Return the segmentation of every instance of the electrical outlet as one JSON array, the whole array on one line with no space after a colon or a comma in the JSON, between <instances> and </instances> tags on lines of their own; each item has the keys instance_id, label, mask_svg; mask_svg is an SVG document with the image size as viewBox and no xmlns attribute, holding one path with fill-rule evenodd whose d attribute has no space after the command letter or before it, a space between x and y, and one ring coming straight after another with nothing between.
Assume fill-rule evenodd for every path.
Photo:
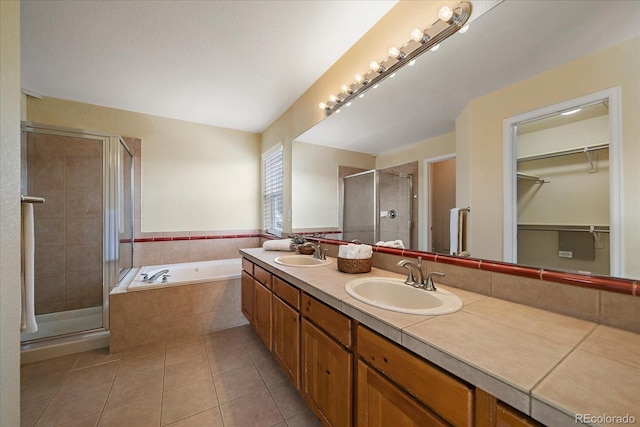
<instances>
[{"instance_id":1,"label":"electrical outlet","mask_svg":"<svg viewBox=\"0 0 640 427\"><path fill-rule=\"evenodd\" d=\"M571 251L559 251L559 257L564 258L572 258L573 256Z\"/></svg>"}]
</instances>

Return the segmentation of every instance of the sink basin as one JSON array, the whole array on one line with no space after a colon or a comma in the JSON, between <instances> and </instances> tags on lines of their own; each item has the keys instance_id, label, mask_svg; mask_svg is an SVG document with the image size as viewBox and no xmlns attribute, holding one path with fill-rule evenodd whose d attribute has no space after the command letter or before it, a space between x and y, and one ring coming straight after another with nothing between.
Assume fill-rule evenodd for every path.
<instances>
[{"instance_id":1,"label":"sink basin","mask_svg":"<svg viewBox=\"0 0 640 427\"><path fill-rule=\"evenodd\" d=\"M277 257L274 261L279 264L287 266L300 267L315 267L327 265L331 263L331 259L320 260L313 257L309 255L289 255L285 256L281 256Z\"/></svg>"},{"instance_id":2,"label":"sink basin","mask_svg":"<svg viewBox=\"0 0 640 427\"><path fill-rule=\"evenodd\" d=\"M434 292L406 285L403 279L379 278L364 278L351 280L346 284L345 289L353 298L373 306L398 312L423 315L439 315L452 313L461 309L463 304L460 298L450 292L439 288Z\"/></svg>"}]
</instances>

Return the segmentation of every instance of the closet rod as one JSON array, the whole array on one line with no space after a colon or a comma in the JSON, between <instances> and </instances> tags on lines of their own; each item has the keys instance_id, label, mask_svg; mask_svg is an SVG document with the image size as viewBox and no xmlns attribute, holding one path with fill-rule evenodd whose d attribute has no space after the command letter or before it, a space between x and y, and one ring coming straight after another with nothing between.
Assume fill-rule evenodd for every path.
<instances>
[{"instance_id":1,"label":"closet rod","mask_svg":"<svg viewBox=\"0 0 640 427\"><path fill-rule=\"evenodd\" d=\"M601 143L603 144L598 144L581 148L562 150L536 155L525 156L517 159L517 162L520 162L536 160L555 157L574 154L582 153L586 153L592 151L600 150L609 148L609 143Z\"/></svg>"},{"instance_id":2,"label":"closet rod","mask_svg":"<svg viewBox=\"0 0 640 427\"><path fill-rule=\"evenodd\" d=\"M605 228L601 226L596 228L597 227L578 227L572 228L557 226L542 226L522 225L518 225L518 230L537 231L556 231L579 232L606 233L610 232L609 227Z\"/></svg>"},{"instance_id":3,"label":"closet rod","mask_svg":"<svg viewBox=\"0 0 640 427\"><path fill-rule=\"evenodd\" d=\"M541 184L545 183L549 183L550 181L535 175L526 174L521 172L517 172L517 179L521 179L525 180L534 181Z\"/></svg>"}]
</instances>

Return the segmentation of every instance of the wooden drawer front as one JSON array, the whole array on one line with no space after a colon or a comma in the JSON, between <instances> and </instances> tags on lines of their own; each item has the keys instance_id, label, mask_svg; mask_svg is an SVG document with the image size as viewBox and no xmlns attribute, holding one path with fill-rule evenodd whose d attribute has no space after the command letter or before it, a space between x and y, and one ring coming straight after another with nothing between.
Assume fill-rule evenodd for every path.
<instances>
[{"instance_id":1,"label":"wooden drawer front","mask_svg":"<svg viewBox=\"0 0 640 427\"><path fill-rule=\"evenodd\" d=\"M358 360L357 391L357 425L361 427L378 427L399 426L408 427L441 426L448 426L448 424L419 403L415 399L360 360Z\"/></svg>"},{"instance_id":2,"label":"wooden drawer front","mask_svg":"<svg viewBox=\"0 0 640 427\"><path fill-rule=\"evenodd\" d=\"M357 352L361 358L379 370L450 423L456 426L472 426L474 410L474 389L434 366L366 328L358 325L357 334Z\"/></svg>"},{"instance_id":3,"label":"wooden drawer front","mask_svg":"<svg viewBox=\"0 0 640 427\"><path fill-rule=\"evenodd\" d=\"M270 273L257 265L254 265L254 276L258 282L259 282L269 289L271 289L271 273Z\"/></svg>"},{"instance_id":4,"label":"wooden drawer front","mask_svg":"<svg viewBox=\"0 0 640 427\"><path fill-rule=\"evenodd\" d=\"M512 408L503 404L504 403L498 401L496 411L496 427L540 427L541 425L527 416Z\"/></svg>"},{"instance_id":5,"label":"wooden drawer front","mask_svg":"<svg viewBox=\"0 0 640 427\"><path fill-rule=\"evenodd\" d=\"M335 310L327 305L303 293L302 296L302 305L301 314L312 321L326 331L338 341L350 349L352 344L351 323L351 319Z\"/></svg>"},{"instance_id":6,"label":"wooden drawer front","mask_svg":"<svg viewBox=\"0 0 640 427\"><path fill-rule=\"evenodd\" d=\"M273 275L272 280L272 289L273 293L279 296L282 300L286 302L298 311L300 308L300 292L298 289L279 278Z\"/></svg>"},{"instance_id":7,"label":"wooden drawer front","mask_svg":"<svg viewBox=\"0 0 640 427\"><path fill-rule=\"evenodd\" d=\"M271 297L272 293L265 287L256 281L254 281L254 327L257 333L269 350L270 352L272 348L272 330L271 326L272 318L272 304Z\"/></svg>"},{"instance_id":8,"label":"wooden drawer front","mask_svg":"<svg viewBox=\"0 0 640 427\"><path fill-rule=\"evenodd\" d=\"M251 275L254 275L254 267L253 269L254 264L252 262L245 258L242 258L242 269Z\"/></svg>"}]
</instances>

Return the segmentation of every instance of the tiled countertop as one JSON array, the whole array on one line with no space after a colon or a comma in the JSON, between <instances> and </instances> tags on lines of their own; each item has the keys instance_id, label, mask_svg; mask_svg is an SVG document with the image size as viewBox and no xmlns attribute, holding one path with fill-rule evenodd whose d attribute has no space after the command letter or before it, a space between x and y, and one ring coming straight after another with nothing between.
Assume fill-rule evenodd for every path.
<instances>
[{"instance_id":1,"label":"tiled countertop","mask_svg":"<svg viewBox=\"0 0 640 427\"><path fill-rule=\"evenodd\" d=\"M371 276L405 277L395 273L375 268L370 273L353 275L338 272L336 260L327 266L309 268L284 266L273 262L282 253L258 248L241 250L242 254L252 261L298 287L302 290L466 381L488 392L517 409L550 426L576 426L576 414L589 414L592 421L601 416L634 416L636 425L640 424L640 335L598 324L454 288L438 285L460 296L465 306L459 312L442 316L421 316L394 312L367 305L349 296L344 287L349 280ZM616 420L610 419L596 425L614 425Z\"/></svg>"}]
</instances>

